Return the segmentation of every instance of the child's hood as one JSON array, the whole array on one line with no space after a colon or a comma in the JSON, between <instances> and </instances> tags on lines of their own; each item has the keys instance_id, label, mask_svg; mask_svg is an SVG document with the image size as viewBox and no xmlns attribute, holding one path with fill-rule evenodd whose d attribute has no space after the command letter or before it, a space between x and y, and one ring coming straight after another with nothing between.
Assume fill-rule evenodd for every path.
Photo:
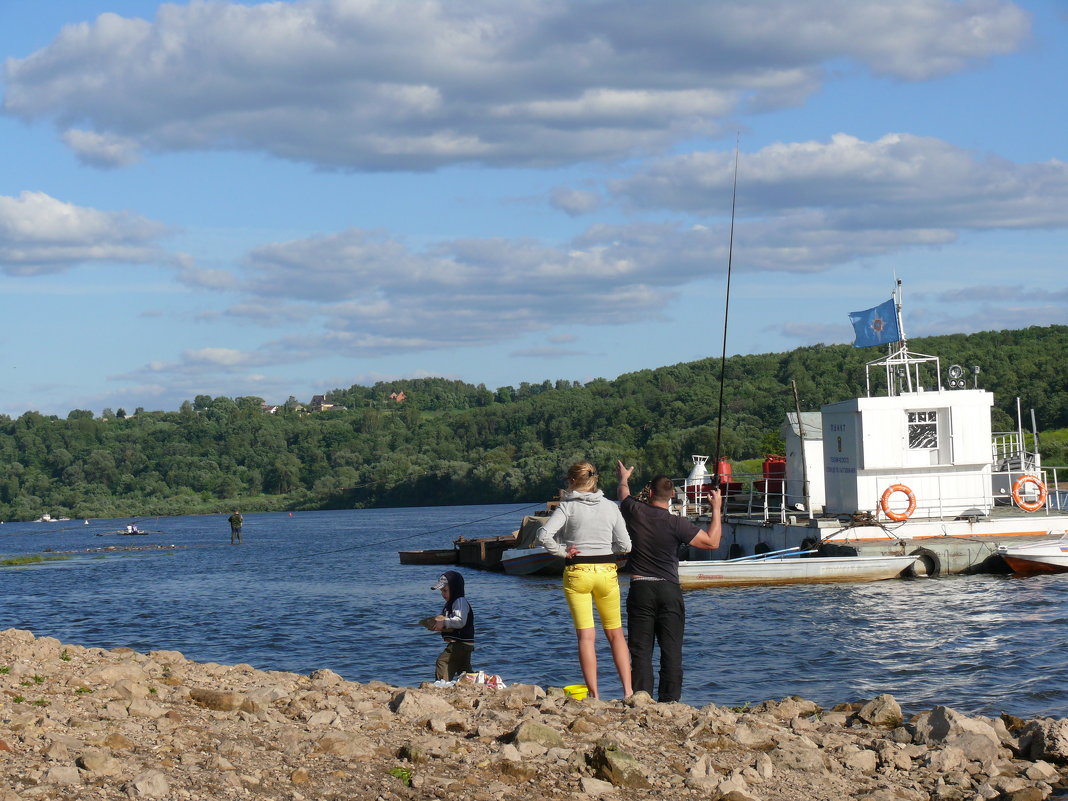
<instances>
[{"instance_id":1,"label":"child's hood","mask_svg":"<svg viewBox=\"0 0 1068 801\"><path fill-rule=\"evenodd\" d=\"M433 589L440 589L444 586L448 586L450 599L454 599L465 595L465 584L464 577L457 571L450 570L444 572L439 578Z\"/></svg>"}]
</instances>

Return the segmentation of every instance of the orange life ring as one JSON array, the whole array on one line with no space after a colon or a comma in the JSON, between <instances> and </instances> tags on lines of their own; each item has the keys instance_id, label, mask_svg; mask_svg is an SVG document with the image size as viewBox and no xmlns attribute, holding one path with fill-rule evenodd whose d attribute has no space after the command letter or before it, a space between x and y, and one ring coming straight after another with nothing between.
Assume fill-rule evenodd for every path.
<instances>
[{"instance_id":1,"label":"orange life ring","mask_svg":"<svg viewBox=\"0 0 1068 801\"><path fill-rule=\"evenodd\" d=\"M894 521L903 521L908 519L912 515L916 508L917 504L915 495L908 486L901 484L895 484L888 487L884 492L881 498L881 508L888 518ZM897 492L903 492L907 496L909 503L907 509L903 512L895 512L890 509L889 504L890 497Z\"/></svg>"},{"instance_id":2,"label":"orange life ring","mask_svg":"<svg viewBox=\"0 0 1068 801\"><path fill-rule=\"evenodd\" d=\"M1025 511L1032 512L1039 510L1044 506L1047 499L1047 489L1044 483L1035 476L1026 474L1020 476L1014 483L1011 492L1012 498L1018 507ZM1034 484L1038 490L1038 494L1036 500L1032 501L1026 501L1023 496L1023 487L1029 483Z\"/></svg>"}]
</instances>

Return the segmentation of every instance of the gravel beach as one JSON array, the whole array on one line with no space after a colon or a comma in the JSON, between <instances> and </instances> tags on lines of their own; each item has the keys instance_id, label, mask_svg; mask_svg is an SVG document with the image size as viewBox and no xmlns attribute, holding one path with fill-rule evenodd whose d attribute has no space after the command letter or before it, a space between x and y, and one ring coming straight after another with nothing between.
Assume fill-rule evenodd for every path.
<instances>
[{"instance_id":1,"label":"gravel beach","mask_svg":"<svg viewBox=\"0 0 1068 801\"><path fill-rule=\"evenodd\" d=\"M498 801L541 799L704 799L734 801L897 801L1000 799L1031 801L1047 798L1068 786L1068 720L969 717L942 706L907 719L889 694L825 709L796 696L743 708L656 703L641 693L627 700L570 699L560 688L516 684L503 689L463 682L451 687L396 687L383 682L350 683L328 669L305 675L186 660L180 652L88 648L10 628L0 632L0 801L31 799L391 799L441 798Z\"/></svg>"}]
</instances>

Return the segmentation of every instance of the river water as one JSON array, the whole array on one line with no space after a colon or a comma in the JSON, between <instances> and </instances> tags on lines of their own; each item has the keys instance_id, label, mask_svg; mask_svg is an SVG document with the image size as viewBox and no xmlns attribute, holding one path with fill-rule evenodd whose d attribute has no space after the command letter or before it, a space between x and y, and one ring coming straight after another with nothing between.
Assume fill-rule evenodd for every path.
<instances>
[{"instance_id":1,"label":"river water","mask_svg":"<svg viewBox=\"0 0 1068 801\"><path fill-rule=\"evenodd\" d=\"M21 567L0 567L0 628L17 627L85 646L181 650L189 659L305 673L328 667L350 680L411 686L432 678L441 638L419 627L416 621L441 609L440 595L430 589L442 567L399 565L397 550L447 546L455 536L491 536L511 532L534 506L515 505L260 514L245 515L244 544L231 547L226 515L139 519L140 528L161 532L135 538L105 534L131 522L126 519L0 525L0 555L69 551L79 552L64 561ZM943 704L969 714L1068 717L1068 575L1041 577L974 576L848 584L689 590L683 702L735 706L798 694L825 706L892 693L908 714ZM560 686L581 681L570 620L557 579L520 577L463 569L478 625L474 667L500 674L506 681ZM599 634L602 693L609 698L621 694L603 637ZM88 548L162 545L176 549L83 553Z\"/></svg>"}]
</instances>

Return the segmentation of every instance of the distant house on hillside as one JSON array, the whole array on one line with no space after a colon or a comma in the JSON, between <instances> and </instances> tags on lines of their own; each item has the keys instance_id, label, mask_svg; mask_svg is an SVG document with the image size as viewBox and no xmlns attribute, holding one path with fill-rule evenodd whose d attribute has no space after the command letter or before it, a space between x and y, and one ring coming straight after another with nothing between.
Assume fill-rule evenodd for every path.
<instances>
[{"instance_id":1,"label":"distant house on hillside","mask_svg":"<svg viewBox=\"0 0 1068 801\"><path fill-rule=\"evenodd\" d=\"M389 399L399 404L404 402L406 398L406 394L402 391L400 392L394 392L390 394Z\"/></svg>"},{"instance_id":2,"label":"distant house on hillside","mask_svg":"<svg viewBox=\"0 0 1068 801\"><path fill-rule=\"evenodd\" d=\"M312 412L321 412L333 408L333 403L332 403L329 395L313 395L310 406Z\"/></svg>"},{"instance_id":3,"label":"distant house on hillside","mask_svg":"<svg viewBox=\"0 0 1068 801\"><path fill-rule=\"evenodd\" d=\"M262 405L262 412L269 414L276 414L281 407L277 405L268 405L265 401Z\"/></svg>"}]
</instances>

